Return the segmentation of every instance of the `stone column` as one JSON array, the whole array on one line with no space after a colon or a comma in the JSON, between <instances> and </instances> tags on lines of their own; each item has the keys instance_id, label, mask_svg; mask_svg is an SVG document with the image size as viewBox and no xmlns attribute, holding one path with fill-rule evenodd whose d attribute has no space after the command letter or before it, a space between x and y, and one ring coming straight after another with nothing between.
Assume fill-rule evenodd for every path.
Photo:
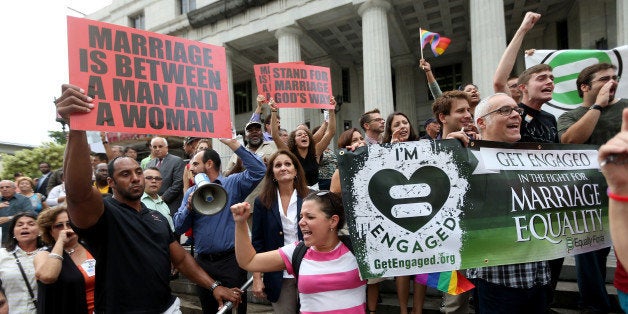
<instances>
[{"instance_id":1,"label":"stone column","mask_svg":"<svg viewBox=\"0 0 628 314\"><path fill-rule=\"evenodd\" d=\"M469 2L470 10L472 69L472 82L478 86L482 97L488 96L493 93L493 76L502 55L506 47L506 38L503 0L474 0Z\"/></svg>"},{"instance_id":2,"label":"stone column","mask_svg":"<svg viewBox=\"0 0 628 314\"><path fill-rule=\"evenodd\" d=\"M367 111L375 108L379 108L383 117L385 117L394 111L392 89L390 51L387 17L387 12L391 7L390 3L385 0L370 0L359 6L358 13L362 18L363 52L364 103L364 110Z\"/></svg>"},{"instance_id":3,"label":"stone column","mask_svg":"<svg viewBox=\"0 0 628 314\"><path fill-rule=\"evenodd\" d=\"M418 133L419 129L417 123L417 103L415 91L416 82L415 77L418 67L418 63L412 55L408 55L393 59L392 63L395 73L396 106L397 110L407 115L415 129Z\"/></svg>"},{"instance_id":4,"label":"stone column","mask_svg":"<svg viewBox=\"0 0 628 314\"><path fill-rule=\"evenodd\" d=\"M227 73L227 77L229 89L230 119L232 123L235 123L235 114L233 91L232 63L233 55L229 48L225 48L226 57ZM222 165L226 165L231 157L233 152L229 147L224 144L220 142L218 138L212 138L212 146L215 151L221 156ZM237 131L237 126L233 125L236 129Z\"/></svg>"},{"instance_id":5,"label":"stone column","mask_svg":"<svg viewBox=\"0 0 628 314\"><path fill-rule=\"evenodd\" d=\"M292 26L281 28L274 33L278 41L278 62L290 62L301 61L301 53L299 39L303 32L298 27ZM279 112L281 127L284 128L290 132L296 128L298 124L302 123L304 119L304 110L300 108L289 108L291 109L282 108Z\"/></svg>"},{"instance_id":6,"label":"stone column","mask_svg":"<svg viewBox=\"0 0 628 314\"><path fill-rule=\"evenodd\" d=\"M628 3L625 2L625 0L617 0L616 3L617 9L616 7L617 17L617 46L620 46L628 44L628 17L627 19L628 13Z\"/></svg>"}]
</instances>

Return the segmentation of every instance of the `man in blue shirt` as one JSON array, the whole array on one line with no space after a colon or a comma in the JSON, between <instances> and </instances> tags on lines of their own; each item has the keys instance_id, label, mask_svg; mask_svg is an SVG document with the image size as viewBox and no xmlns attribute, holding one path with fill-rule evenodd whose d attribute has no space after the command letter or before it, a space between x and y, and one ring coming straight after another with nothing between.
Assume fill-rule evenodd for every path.
<instances>
[{"instance_id":1,"label":"man in blue shirt","mask_svg":"<svg viewBox=\"0 0 628 314\"><path fill-rule=\"evenodd\" d=\"M190 163L190 168L193 174L205 173L211 182L222 185L228 194L227 201L222 211L210 216L202 215L192 209L190 199L197 186L190 187L184 195L182 204L174 217L175 233L180 234L192 227L197 255L196 259L198 263L212 278L216 278L223 285L230 287L240 287L246 280L247 272L238 267L234 251L234 243L235 225L229 207L233 204L241 202L249 195L265 175L266 167L260 158L246 149L235 139L221 139L221 142L229 146L242 161L245 170L225 177L221 175L221 158L215 150L209 149L196 153ZM216 312L218 304L208 289L196 286L204 313ZM242 302L238 308L238 313L246 313L246 302ZM246 299L245 294L241 298Z\"/></svg>"},{"instance_id":2,"label":"man in blue shirt","mask_svg":"<svg viewBox=\"0 0 628 314\"><path fill-rule=\"evenodd\" d=\"M24 196L16 193L16 185L13 181L7 180L2 180L0 183L0 225L2 229L2 246L4 247L8 239L9 229L8 231L9 224L15 214L28 211L34 211L30 200Z\"/></svg>"}]
</instances>

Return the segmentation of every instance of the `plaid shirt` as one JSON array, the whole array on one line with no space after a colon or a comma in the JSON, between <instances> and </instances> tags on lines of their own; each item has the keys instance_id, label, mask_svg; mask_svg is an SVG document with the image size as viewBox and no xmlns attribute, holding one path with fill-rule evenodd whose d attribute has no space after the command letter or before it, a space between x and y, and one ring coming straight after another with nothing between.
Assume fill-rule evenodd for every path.
<instances>
[{"instance_id":1,"label":"plaid shirt","mask_svg":"<svg viewBox=\"0 0 628 314\"><path fill-rule=\"evenodd\" d=\"M550 283L550 269L547 261L534 262L477 268L472 268L467 270L467 278L474 278L483 279L491 283L512 288L531 288L538 285L545 285Z\"/></svg>"}]
</instances>

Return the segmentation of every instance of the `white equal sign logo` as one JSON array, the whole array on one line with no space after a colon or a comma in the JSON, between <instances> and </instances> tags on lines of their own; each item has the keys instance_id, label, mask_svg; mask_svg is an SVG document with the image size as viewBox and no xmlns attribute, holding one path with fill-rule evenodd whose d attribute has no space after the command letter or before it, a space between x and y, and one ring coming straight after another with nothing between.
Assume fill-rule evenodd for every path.
<instances>
[{"instance_id":1,"label":"white equal sign logo","mask_svg":"<svg viewBox=\"0 0 628 314\"><path fill-rule=\"evenodd\" d=\"M396 218L405 218L427 216L432 213L432 205L428 202L418 202L416 203L407 203L394 205L391 210L392 216ZM405 199L421 197L426 197L431 194L431 189L429 185L424 183L420 183L418 184L395 185L390 188L389 193L390 196L395 199Z\"/></svg>"}]
</instances>

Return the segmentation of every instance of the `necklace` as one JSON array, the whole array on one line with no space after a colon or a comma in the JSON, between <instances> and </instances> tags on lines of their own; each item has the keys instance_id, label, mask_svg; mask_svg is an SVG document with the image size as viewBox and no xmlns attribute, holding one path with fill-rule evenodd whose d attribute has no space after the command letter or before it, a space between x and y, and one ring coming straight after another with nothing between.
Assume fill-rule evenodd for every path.
<instances>
[{"instance_id":1,"label":"necklace","mask_svg":"<svg viewBox=\"0 0 628 314\"><path fill-rule=\"evenodd\" d=\"M72 255L75 251L75 250L78 246L78 242L73 248L66 250L64 250L68 255Z\"/></svg>"}]
</instances>

